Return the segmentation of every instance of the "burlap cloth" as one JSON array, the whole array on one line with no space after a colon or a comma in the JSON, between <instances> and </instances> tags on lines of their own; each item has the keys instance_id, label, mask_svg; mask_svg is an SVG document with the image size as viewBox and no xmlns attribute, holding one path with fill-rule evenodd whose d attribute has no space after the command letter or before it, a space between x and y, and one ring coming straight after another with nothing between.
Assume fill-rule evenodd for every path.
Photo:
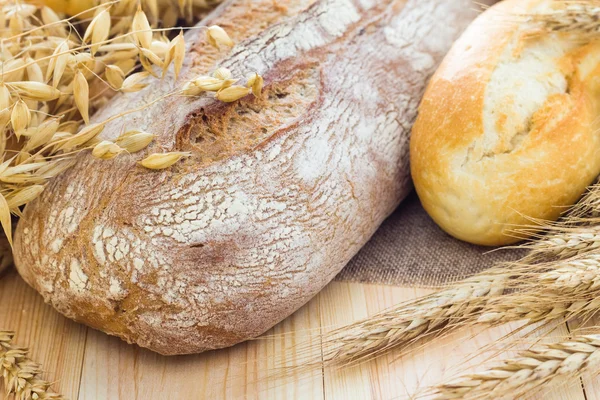
<instances>
[{"instance_id":1,"label":"burlap cloth","mask_svg":"<svg viewBox=\"0 0 600 400\"><path fill-rule=\"evenodd\" d=\"M455 239L445 233L431 220L422 207L417 196L413 192L382 225L373 237L342 271L337 277L337 280L407 286L431 287L477 273L500 261L514 260L524 253L523 250L505 249L494 251L490 248L471 245Z\"/></svg>"}]
</instances>

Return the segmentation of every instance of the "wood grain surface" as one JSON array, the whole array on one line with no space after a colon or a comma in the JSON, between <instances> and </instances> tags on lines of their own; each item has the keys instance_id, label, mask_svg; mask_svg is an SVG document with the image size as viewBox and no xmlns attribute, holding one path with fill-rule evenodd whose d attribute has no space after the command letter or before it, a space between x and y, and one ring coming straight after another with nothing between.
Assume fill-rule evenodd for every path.
<instances>
[{"instance_id":1,"label":"wood grain surface","mask_svg":"<svg viewBox=\"0 0 600 400\"><path fill-rule=\"evenodd\" d=\"M308 304L267 333L263 338L227 349L194 356L164 357L67 320L42 301L41 297L28 287L13 270L0 277L0 329L17 331L15 343L31 347L31 356L45 367L48 379L56 382L55 388L70 399L90 400L105 399L319 399L419 399L431 385L482 365L489 356L472 357L477 349L502 337L518 324L487 330L465 329L436 342L417 347L409 356L400 359L392 353L371 362L347 369L328 369L282 377L277 374L279 363L294 364L295 353L290 349L297 343L318 339L319 332L366 317L401 301L425 294L428 290L341 282L333 282ZM589 378L549 389L531 399L600 399L600 380ZM570 334L567 325L560 325L549 334L551 338ZM529 339L520 345L527 346L534 339ZM587 323L600 325L600 320Z\"/></svg>"}]
</instances>

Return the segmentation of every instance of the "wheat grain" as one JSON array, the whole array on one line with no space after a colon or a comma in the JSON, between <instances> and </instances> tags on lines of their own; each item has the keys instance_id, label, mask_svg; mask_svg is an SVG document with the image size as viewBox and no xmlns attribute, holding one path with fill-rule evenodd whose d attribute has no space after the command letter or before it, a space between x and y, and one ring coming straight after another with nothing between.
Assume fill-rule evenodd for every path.
<instances>
[{"instance_id":1,"label":"wheat grain","mask_svg":"<svg viewBox=\"0 0 600 400\"><path fill-rule=\"evenodd\" d=\"M600 248L600 226L570 226L564 222L559 226L547 226L542 229L543 234L537 233L531 233L531 229L521 230L529 236L538 239L519 247L530 250L528 255L523 261L532 263L554 259L566 259L582 255Z\"/></svg>"},{"instance_id":2,"label":"wheat grain","mask_svg":"<svg viewBox=\"0 0 600 400\"><path fill-rule=\"evenodd\" d=\"M436 400L463 399L487 399L516 398L531 393L545 384L558 378L579 376L586 372L597 372L600 368L600 335L581 335L562 342L551 344L534 346L528 350L519 353L516 358L508 359L496 366L478 373L473 373L436 387Z\"/></svg>"},{"instance_id":3,"label":"wheat grain","mask_svg":"<svg viewBox=\"0 0 600 400\"><path fill-rule=\"evenodd\" d=\"M6 391L8 395L14 394L16 398L23 400L56 400L63 399L63 397L50 391L51 384L41 378L42 372L40 366L32 361L27 355L27 349L16 347L12 344L14 334L11 332L0 331L0 374L3 378Z\"/></svg>"}]
</instances>

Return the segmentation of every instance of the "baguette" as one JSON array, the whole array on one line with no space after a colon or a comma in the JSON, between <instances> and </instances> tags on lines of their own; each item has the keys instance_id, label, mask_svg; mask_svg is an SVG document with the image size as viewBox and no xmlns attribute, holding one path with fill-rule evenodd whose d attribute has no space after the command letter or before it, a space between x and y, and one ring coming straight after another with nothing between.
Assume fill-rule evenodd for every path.
<instances>
[{"instance_id":1,"label":"baguette","mask_svg":"<svg viewBox=\"0 0 600 400\"><path fill-rule=\"evenodd\" d=\"M554 2L550 0L506 0L484 13L456 43L432 79L422 102L411 138L411 166L414 183L424 208L443 229L457 238L477 244L492 246L505 245L523 239L511 232L514 228L531 224L530 218L555 221L567 207L573 204L600 173L600 119L600 44L596 42L584 44L572 36L558 33L534 35L535 25L513 23L517 15L552 12L554 6L564 6L564 2Z\"/></svg>"},{"instance_id":2,"label":"baguette","mask_svg":"<svg viewBox=\"0 0 600 400\"><path fill-rule=\"evenodd\" d=\"M113 162L102 162L83 155L72 169L50 183L40 198L27 206L15 234L15 262L22 277L61 313L80 322L166 355L193 353L229 346L261 334L312 298L341 270L411 189L408 161L408 137L425 83L453 41L476 14L468 0L392 0L378 1L324 0L314 1L228 0L201 24L223 26L238 44L229 54L208 50L204 38L193 32L187 34L190 50L179 80L166 79L138 93L119 96L94 118L100 122L121 111L139 106L182 86L185 81L223 66L239 77L254 71L265 77L265 89L260 99L249 96L229 105L208 97L192 99L171 97L140 113L132 114L106 126L103 139L115 139L123 129L141 129L158 135L148 152L187 151L193 155L165 171L149 171L135 165L144 155L121 156Z\"/></svg>"}]
</instances>

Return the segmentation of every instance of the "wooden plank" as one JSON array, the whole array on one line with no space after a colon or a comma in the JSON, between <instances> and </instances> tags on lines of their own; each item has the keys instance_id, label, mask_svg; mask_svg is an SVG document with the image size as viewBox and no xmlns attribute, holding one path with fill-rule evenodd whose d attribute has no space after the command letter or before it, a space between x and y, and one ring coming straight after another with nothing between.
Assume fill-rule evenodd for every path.
<instances>
[{"instance_id":1,"label":"wooden plank","mask_svg":"<svg viewBox=\"0 0 600 400\"><path fill-rule=\"evenodd\" d=\"M45 378L56 382L53 389L72 399L77 399L87 330L84 326L75 323L63 317L49 306L43 303L43 299L20 278L14 270L9 272L0 278L0 329L16 331L15 344L30 347L31 356L36 362L41 363L46 374ZM4 391L0 391L0 399L3 398Z\"/></svg>"},{"instance_id":2,"label":"wooden plank","mask_svg":"<svg viewBox=\"0 0 600 400\"><path fill-rule=\"evenodd\" d=\"M257 340L226 349L193 356L164 357L135 346L128 345L120 340L95 331L90 331L87 343L79 400L111 399L180 399L184 398L229 399L323 399L322 377L319 370L308 374L277 378L273 378L278 357L297 340L307 339L311 332L319 330L318 303L314 300L266 334L275 337ZM293 354L288 362L294 363Z\"/></svg>"},{"instance_id":3,"label":"wooden plank","mask_svg":"<svg viewBox=\"0 0 600 400\"><path fill-rule=\"evenodd\" d=\"M373 399L422 398L432 386L464 373L480 369L484 360L488 358L486 354L466 360L481 348L496 341L519 326L519 324L508 324L497 328L487 329L467 328L443 338L418 347L406 357L399 359L398 352L392 352L376 360L351 369L325 369L325 390L327 399ZM321 310L324 330L352 322L392 306L400 302L426 294L426 290L335 282L321 293ZM562 399L585 400L581 387L560 387L554 390L530 398L535 399ZM559 327L559 333L566 334L566 326ZM500 357L512 356L515 352L508 352Z\"/></svg>"},{"instance_id":4,"label":"wooden plank","mask_svg":"<svg viewBox=\"0 0 600 400\"><path fill-rule=\"evenodd\" d=\"M270 331L263 338L231 348L194 356L164 357L125 343L118 339L92 330L86 336L87 328L68 321L43 303L40 297L12 272L0 280L0 327L17 331L17 342L32 347L33 355L49 371L48 376L58 380L57 388L70 399L173 399L190 398L223 399L374 399L381 400L403 398L421 394L430 386L481 365L483 356L466 361L467 357L515 328L517 324L486 330L466 329L418 348L407 357L400 359L393 352L374 361L349 369L322 371L318 368L306 373L280 377L277 368L282 362L289 366L299 362L304 354L298 351L294 345L313 339L313 356L318 359L320 354L318 333L366 317L400 302L425 294L427 290L338 282L333 283L307 305ZM554 399L583 400L583 390L576 384L548 390L534 399ZM598 382L590 381L588 394L598 392ZM566 335L562 327L553 335Z\"/></svg>"}]
</instances>

